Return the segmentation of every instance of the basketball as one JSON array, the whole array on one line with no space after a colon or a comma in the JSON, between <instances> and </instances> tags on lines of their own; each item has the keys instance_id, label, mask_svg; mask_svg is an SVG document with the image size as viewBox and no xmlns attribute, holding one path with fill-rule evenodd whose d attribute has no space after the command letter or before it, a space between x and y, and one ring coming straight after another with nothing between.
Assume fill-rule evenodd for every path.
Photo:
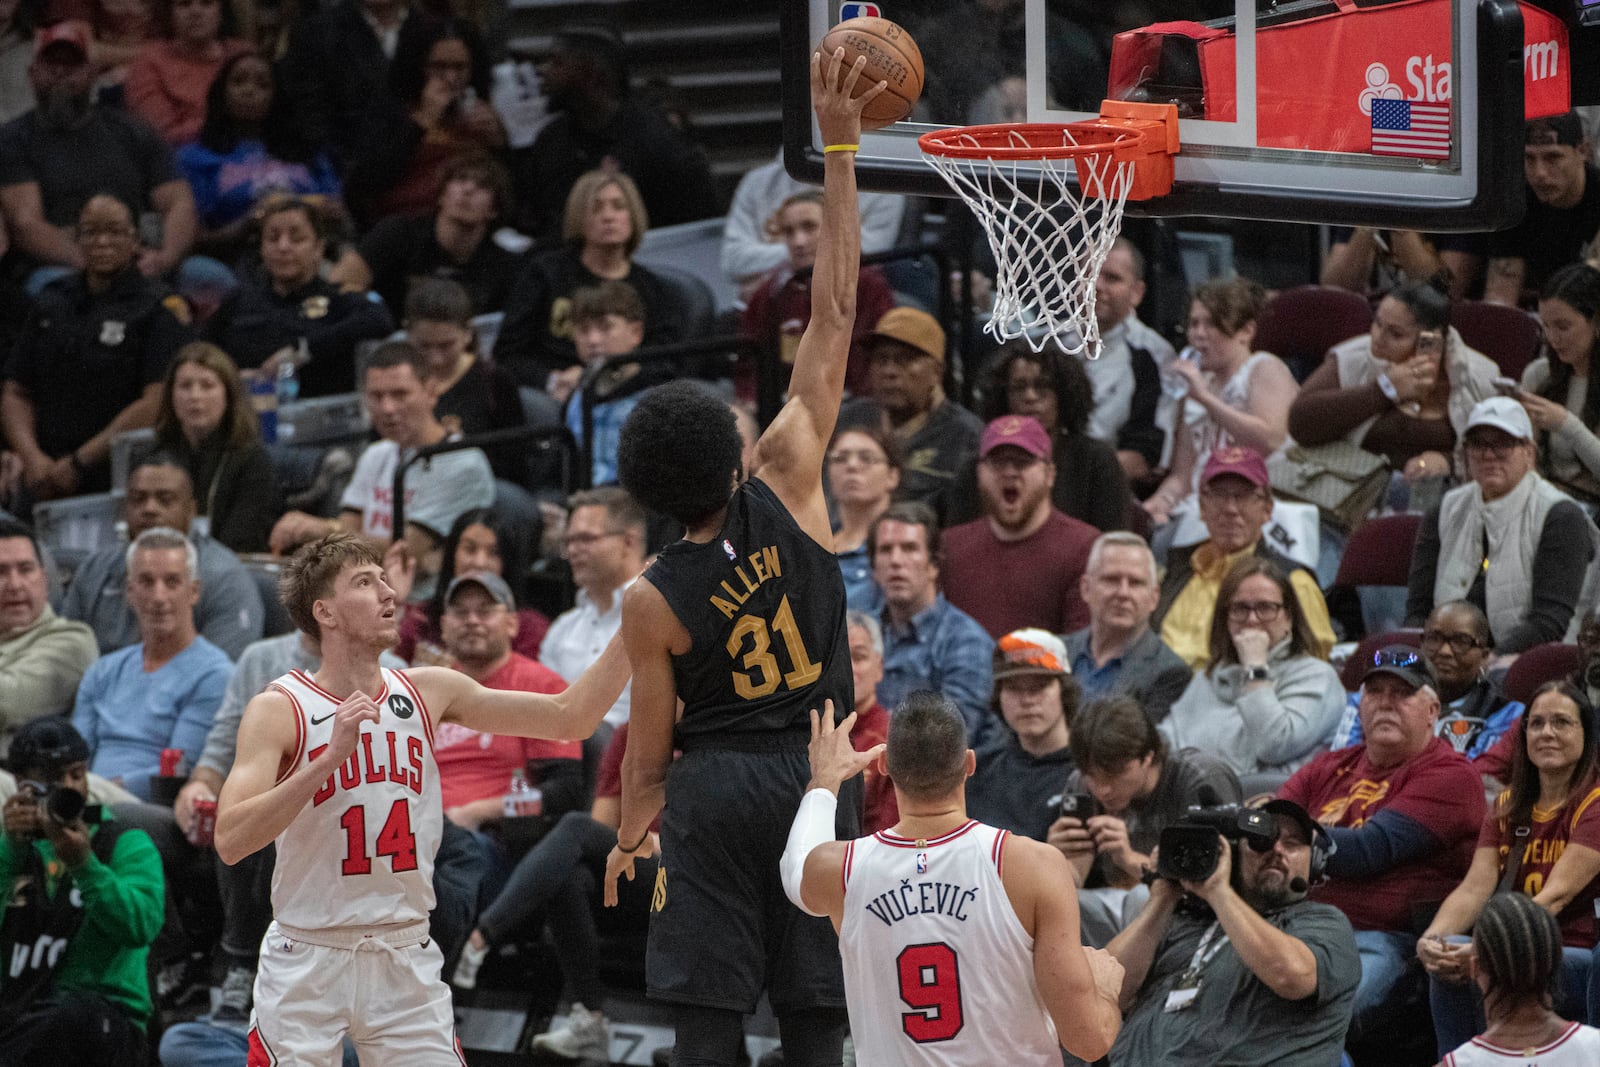
<instances>
[{"instance_id":1,"label":"basketball","mask_svg":"<svg viewBox=\"0 0 1600 1067\"><path fill-rule=\"evenodd\" d=\"M862 129L877 129L907 118L920 97L923 85L924 67L920 50L911 35L899 25L884 18L865 16L842 21L822 39L818 50L826 57L831 57L836 49L844 48L843 67L847 71L861 54L868 58L855 86L857 96L880 81L888 82L885 91L867 105L862 114Z\"/></svg>"}]
</instances>

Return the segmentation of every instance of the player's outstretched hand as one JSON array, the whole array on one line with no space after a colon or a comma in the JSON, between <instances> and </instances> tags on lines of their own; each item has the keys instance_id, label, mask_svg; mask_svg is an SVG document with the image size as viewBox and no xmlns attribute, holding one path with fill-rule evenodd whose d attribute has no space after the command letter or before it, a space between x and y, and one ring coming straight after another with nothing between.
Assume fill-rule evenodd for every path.
<instances>
[{"instance_id":1,"label":"player's outstretched hand","mask_svg":"<svg viewBox=\"0 0 1600 1067\"><path fill-rule=\"evenodd\" d=\"M1104 950L1088 946L1083 947L1098 993L1113 1004L1118 1004L1125 973L1125 969L1119 960Z\"/></svg>"},{"instance_id":2,"label":"player's outstretched hand","mask_svg":"<svg viewBox=\"0 0 1600 1067\"><path fill-rule=\"evenodd\" d=\"M620 841L610 852L607 858L603 897L603 904L608 907L615 907L618 903L618 878L624 876L631 882L635 877L635 861L642 858L649 858L656 854L659 838L655 832L649 832L639 848L631 852L623 852Z\"/></svg>"},{"instance_id":3,"label":"player's outstretched hand","mask_svg":"<svg viewBox=\"0 0 1600 1067\"><path fill-rule=\"evenodd\" d=\"M858 97L854 95L860 75L866 64L866 56L862 55L848 68L843 64L844 48L837 48L830 57L819 51L813 53L811 64L811 89L813 106L824 145L859 144L862 108L887 88L887 81L881 81L864 89Z\"/></svg>"},{"instance_id":4,"label":"player's outstretched hand","mask_svg":"<svg viewBox=\"0 0 1600 1067\"><path fill-rule=\"evenodd\" d=\"M335 758L342 761L354 752L360 738L362 723L369 722L376 723L380 721L380 710L374 701L358 689L338 705L334 714L334 722L329 747Z\"/></svg>"},{"instance_id":5,"label":"player's outstretched hand","mask_svg":"<svg viewBox=\"0 0 1600 1067\"><path fill-rule=\"evenodd\" d=\"M835 794L842 783L860 773L873 763L886 747L881 743L864 752L855 750L849 738L857 717L853 711L835 726L834 704L828 699L821 715L816 709L811 710L811 740L809 746L809 756L812 773L811 781L806 790L822 787Z\"/></svg>"}]
</instances>

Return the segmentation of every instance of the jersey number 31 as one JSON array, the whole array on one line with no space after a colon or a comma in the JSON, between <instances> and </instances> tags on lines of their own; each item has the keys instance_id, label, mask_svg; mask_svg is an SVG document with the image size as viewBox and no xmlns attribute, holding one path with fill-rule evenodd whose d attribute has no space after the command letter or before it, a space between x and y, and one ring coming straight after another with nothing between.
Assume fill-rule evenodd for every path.
<instances>
[{"instance_id":1,"label":"jersey number 31","mask_svg":"<svg viewBox=\"0 0 1600 1067\"><path fill-rule=\"evenodd\" d=\"M812 660L804 645L800 631L786 594L771 624L758 615L744 614L737 619L726 644L728 654L738 661L742 655L743 671L733 671L733 683L736 694L745 699L756 699L775 693L781 681L789 690L797 690L815 683L821 674L821 666ZM788 672L782 672L772 649L772 633L774 629L779 636L792 666Z\"/></svg>"}]
</instances>

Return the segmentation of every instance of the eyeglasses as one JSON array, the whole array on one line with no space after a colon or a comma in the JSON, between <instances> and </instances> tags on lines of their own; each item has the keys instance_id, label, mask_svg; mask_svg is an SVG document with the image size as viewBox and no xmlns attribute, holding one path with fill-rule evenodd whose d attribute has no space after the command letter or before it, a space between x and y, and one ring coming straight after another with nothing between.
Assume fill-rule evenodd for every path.
<instances>
[{"instance_id":1,"label":"eyeglasses","mask_svg":"<svg viewBox=\"0 0 1600 1067\"><path fill-rule=\"evenodd\" d=\"M1242 489L1228 489L1207 485L1200 488L1200 495L1204 498L1220 504L1228 504L1239 506L1254 500L1261 499L1263 495L1262 491L1256 488Z\"/></svg>"},{"instance_id":2,"label":"eyeglasses","mask_svg":"<svg viewBox=\"0 0 1600 1067\"><path fill-rule=\"evenodd\" d=\"M830 463L841 465L849 465L852 461L868 467L888 463L887 457L867 450L836 450L828 453L827 458Z\"/></svg>"},{"instance_id":3,"label":"eyeglasses","mask_svg":"<svg viewBox=\"0 0 1600 1067\"><path fill-rule=\"evenodd\" d=\"M1559 715L1547 716L1534 716L1526 719L1526 732L1532 733L1546 729L1562 733L1580 728L1581 724L1578 720L1569 716Z\"/></svg>"},{"instance_id":4,"label":"eyeglasses","mask_svg":"<svg viewBox=\"0 0 1600 1067\"><path fill-rule=\"evenodd\" d=\"M607 531L597 534L568 534L563 541L564 548L570 552L574 547L590 548L602 540L607 538L624 536L626 531L616 530L618 531Z\"/></svg>"},{"instance_id":5,"label":"eyeglasses","mask_svg":"<svg viewBox=\"0 0 1600 1067\"><path fill-rule=\"evenodd\" d=\"M1280 602L1252 602L1236 601L1228 606L1228 618L1234 622L1246 622L1253 615L1264 623L1270 623L1276 620L1284 610L1284 604Z\"/></svg>"},{"instance_id":6,"label":"eyeglasses","mask_svg":"<svg viewBox=\"0 0 1600 1067\"><path fill-rule=\"evenodd\" d=\"M1473 454L1487 457L1504 458L1508 456L1525 442L1517 439L1506 439L1494 441L1489 441L1481 439L1468 438L1464 444L1466 451Z\"/></svg>"},{"instance_id":7,"label":"eyeglasses","mask_svg":"<svg viewBox=\"0 0 1600 1067\"><path fill-rule=\"evenodd\" d=\"M1474 635L1463 633L1446 633L1434 630L1427 630L1422 634L1420 642L1422 648L1430 653L1436 651L1442 646L1447 644L1454 653L1460 655L1468 653L1475 648L1482 647L1482 643Z\"/></svg>"}]
</instances>

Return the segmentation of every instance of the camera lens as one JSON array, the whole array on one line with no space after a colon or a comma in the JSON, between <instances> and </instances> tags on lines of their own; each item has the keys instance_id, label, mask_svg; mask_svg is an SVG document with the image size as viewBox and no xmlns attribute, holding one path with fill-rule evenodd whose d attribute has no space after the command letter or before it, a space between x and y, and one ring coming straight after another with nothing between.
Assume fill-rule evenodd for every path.
<instances>
[{"instance_id":1,"label":"camera lens","mask_svg":"<svg viewBox=\"0 0 1600 1067\"><path fill-rule=\"evenodd\" d=\"M45 803L47 815L58 823L74 823L83 815L86 804L86 797L76 790L55 785L46 796Z\"/></svg>"}]
</instances>

